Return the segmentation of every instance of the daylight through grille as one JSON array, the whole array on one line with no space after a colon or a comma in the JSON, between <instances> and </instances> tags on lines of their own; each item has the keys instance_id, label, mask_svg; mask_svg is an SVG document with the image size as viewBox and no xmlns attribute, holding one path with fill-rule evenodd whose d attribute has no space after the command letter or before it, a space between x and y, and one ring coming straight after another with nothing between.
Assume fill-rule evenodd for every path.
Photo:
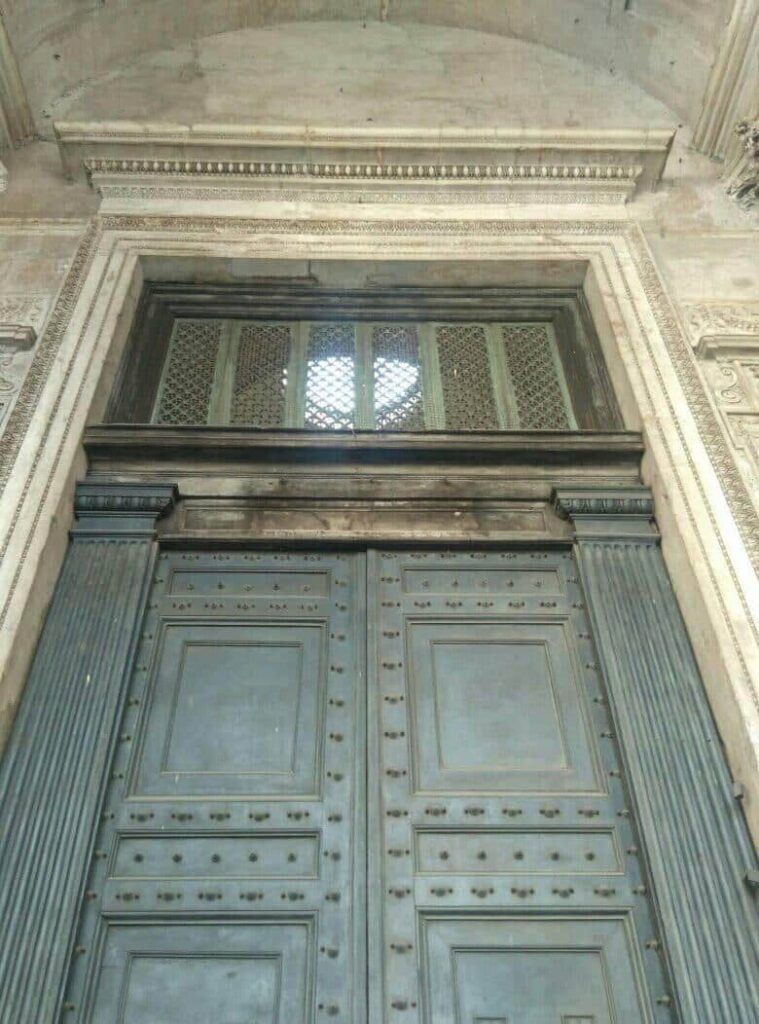
<instances>
[{"instance_id":1,"label":"daylight through grille","mask_svg":"<svg viewBox=\"0 0 759 1024\"><path fill-rule=\"evenodd\" d=\"M354 332L352 325L338 324L317 324L310 327L307 363L305 420L305 427L328 429L350 429L354 427L356 410Z\"/></svg>"},{"instance_id":2,"label":"daylight through grille","mask_svg":"<svg viewBox=\"0 0 759 1024\"><path fill-rule=\"evenodd\" d=\"M424 429L421 376L417 331L414 325L389 325L373 325L372 332L374 426L377 430L417 431Z\"/></svg>"},{"instance_id":3,"label":"daylight through grille","mask_svg":"<svg viewBox=\"0 0 759 1024\"><path fill-rule=\"evenodd\" d=\"M233 425L259 429L364 430L407 432L431 431L576 430L575 416L554 329L550 323L490 323L266 321L178 319L175 324L152 419L158 424Z\"/></svg>"}]
</instances>

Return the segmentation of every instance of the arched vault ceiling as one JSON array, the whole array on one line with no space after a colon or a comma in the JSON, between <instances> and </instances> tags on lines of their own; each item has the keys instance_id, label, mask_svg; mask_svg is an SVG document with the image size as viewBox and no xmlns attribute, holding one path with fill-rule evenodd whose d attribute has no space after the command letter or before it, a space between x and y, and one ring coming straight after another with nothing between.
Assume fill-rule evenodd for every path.
<instances>
[{"instance_id":1,"label":"arched vault ceiling","mask_svg":"<svg viewBox=\"0 0 759 1024\"><path fill-rule=\"evenodd\" d=\"M421 31L421 25L459 28L530 41L575 58L604 74L611 84L623 77L664 103L686 121L694 122L732 0L462 0L180 0L6 0L3 7L5 21L14 46L37 124L44 131L65 94L85 95L87 87L124 65L155 67L172 63L168 50L187 46L209 54L208 36L249 27L263 27L285 22L352 22L356 25L381 21L406 28L410 35ZM488 79L498 72L507 80L515 71L507 65L499 69L487 66ZM323 34L309 52L315 64L322 59ZM204 72L187 64L187 88L195 86L194 77ZM389 83L400 76L398 66L385 69ZM149 53L157 54L154 60L142 63ZM413 62L413 46L405 54ZM404 105L399 86L398 104ZM408 87L409 68L403 78ZM375 31L368 39L380 39Z\"/></svg>"},{"instance_id":2,"label":"arched vault ceiling","mask_svg":"<svg viewBox=\"0 0 759 1024\"><path fill-rule=\"evenodd\" d=\"M292 24L262 30L248 29L208 37L174 49L149 54L79 89L49 107L56 121L134 120L151 122L256 124L352 127L414 126L427 128L528 127L664 127L673 124L672 112L633 86L541 46L481 33L424 26L357 25L321 22Z\"/></svg>"}]
</instances>

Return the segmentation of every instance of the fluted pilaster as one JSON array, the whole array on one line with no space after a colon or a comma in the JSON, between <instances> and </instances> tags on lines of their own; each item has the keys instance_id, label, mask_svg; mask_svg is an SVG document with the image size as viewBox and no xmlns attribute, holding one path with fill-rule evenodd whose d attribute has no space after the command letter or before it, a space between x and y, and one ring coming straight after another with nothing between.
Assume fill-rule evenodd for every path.
<instances>
[{"instance_id":1,"label":"fluted pilaster","mask_svg":"<svg viewBox=\"0 0 759 1024\"><path fill-rule=\"evenodd\" d=\"M741 1024L759 1020L759 930L754 899L745 882L746 872L756 867L756 857L741 811L733 795L732 784L708 702L659 547L650 495L643 487L614 492L576 490L556 493L557 510L572 520L576 530L576 551L599 655L611 697L661 917L669 963L684 1024Z\"/></svg>"},{"instance_id":2,"label":"fluted pilaster","mask_svg":"<svg viewBox=\"0 0 759 1024\"><path fill-rule=\"evenodd\" d=\"M83 875L95 833L95 825L138 625L142 616L155 555L155 520L172 506L174 494L172 487L119 484L83 484L78 487L75 506L77 519L0 772L0 1020L5 1024L51 1024L56 1018L62 982L85 880Z\"/></svg>"}]
</instances>

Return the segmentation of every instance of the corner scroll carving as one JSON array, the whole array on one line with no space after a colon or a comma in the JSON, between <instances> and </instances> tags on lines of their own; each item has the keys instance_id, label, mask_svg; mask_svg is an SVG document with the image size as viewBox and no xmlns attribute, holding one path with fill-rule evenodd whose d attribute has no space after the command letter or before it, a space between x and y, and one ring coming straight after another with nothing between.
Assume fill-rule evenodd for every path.
<instances>
[{"instance_id":1,"label":"corner scroll carving","mask_svg":"<svg viewBox=\"0 0 759 1024\"><path fill-rule=\"evenodd\" d=\"M751 333L732 335L707 335L702 337L696 350L705 380L712 390L719 415L746 479L750 493L756 494L756 484L759 479L759 316Z\"/></svg>"}]
</instances>

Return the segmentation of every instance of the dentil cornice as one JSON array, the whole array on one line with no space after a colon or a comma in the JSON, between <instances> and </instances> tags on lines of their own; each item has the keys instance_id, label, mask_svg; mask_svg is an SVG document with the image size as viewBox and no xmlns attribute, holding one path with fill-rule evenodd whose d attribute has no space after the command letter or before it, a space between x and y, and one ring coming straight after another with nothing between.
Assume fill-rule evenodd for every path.
<instances>
[{"instance_id":1,"label":"dentil cornice","mask_svg":"<svg viewBox=\"0 0 759 1024\"><path fill-rule=\"evenodd\" d=\"M56 124L56 131L65 168L71 177L85 176L108 199L243 199L309 197L315 200L417 202L626 202L638 189L653 188L661 176L673 136L669 129L606 131L523 129L460 130L396 129L351 129L197 125L140 124L132 123Z\"/></svg>"}]
</instances>

